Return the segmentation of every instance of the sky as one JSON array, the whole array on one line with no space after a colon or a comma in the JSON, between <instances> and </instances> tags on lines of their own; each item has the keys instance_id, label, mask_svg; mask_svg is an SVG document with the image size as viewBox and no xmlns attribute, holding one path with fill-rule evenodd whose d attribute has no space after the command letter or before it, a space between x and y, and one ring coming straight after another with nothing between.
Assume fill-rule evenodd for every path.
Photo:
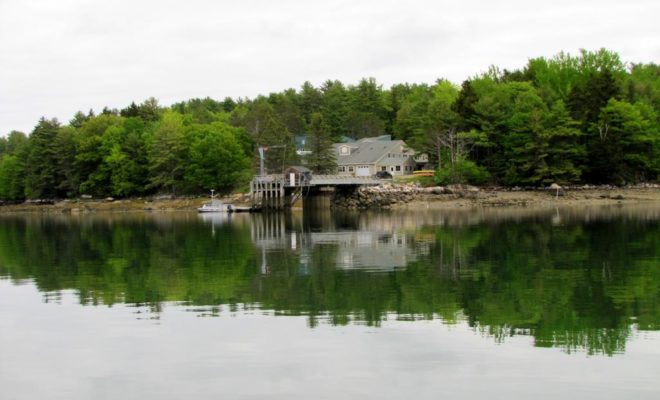
<instances>
[{"instance_id":1,"label":"sky","mask_svg":"<svg viewBox=\"0 0 660 400\"><path fill-rule=\"evenodd\" d=\"M351 85L366 77L374 77L385 89L395 83L431 83L442 77L458 84L493 65L509 69L522 68L530 57L551 57L561 51L577 54L579 49L596 50L603 47L616 52L627 62L660 62L660 0L558 0L438 1L414 0L399 1L223 0L115 0L111 1L71 0L0 0L0 137L14 130L30 133L41 116L68 122L77 110L101 110L104 106L121 109L133 101L140 103L153 95L163 106L196 97L245 98L300 87L306 80L318 86L328 79L337 79Z\"/></svg>"}]
</instances>

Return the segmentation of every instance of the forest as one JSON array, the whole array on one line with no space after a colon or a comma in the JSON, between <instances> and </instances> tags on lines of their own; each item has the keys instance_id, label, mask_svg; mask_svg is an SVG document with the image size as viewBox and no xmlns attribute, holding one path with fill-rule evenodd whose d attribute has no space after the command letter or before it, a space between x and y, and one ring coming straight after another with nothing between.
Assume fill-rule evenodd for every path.
<instances>
[{"instance_id":1,"label":"forest","mask_svg":"<svg viewBox=\"0 0 660 400\"><path fill-rule=\"evenodd\" d=\"M441 78L434 83L400 83L384 89L373 77L348 85L336 80L328 80L317 87L306 81L298 88L253 98L191 99L163 107L154 97L116 110L107 107L100 111L77 112L68 123L42 117L29 134L13 130L0 139L0 200L73 198L81 195L127 197L164 193L177 195L205 193L212 188L225 193L245 189L258 164L257 147L268 146L267 171L275 173L290 165L305 164L315 171L332 171L334 163L330 148L333 142L389 134L403 140L416 151L428 153L436 168L435 183L463 183L529 187L581 183L621 185L658 180L660 173L660 66L653 63L635 64L622 61L617 53L604 49L571 55L563 52L549 58L532 58L521 69L509 70L494 67L457 85ZM295 137L305 136L311 155L302 160L297 157Z\"/></svg>"}]
</instances>

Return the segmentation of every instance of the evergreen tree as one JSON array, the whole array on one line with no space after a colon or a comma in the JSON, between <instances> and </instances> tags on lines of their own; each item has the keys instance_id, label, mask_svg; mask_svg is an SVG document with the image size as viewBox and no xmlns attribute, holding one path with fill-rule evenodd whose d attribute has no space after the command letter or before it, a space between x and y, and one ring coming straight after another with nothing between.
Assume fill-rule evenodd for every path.
<instances>
[{"instance_id":1,"label":"evergreen tree","mask_svg":"<svg viewBox=\"0 0 660 400\"><path fill-rule=\"evenodd\" d=\"M55 146L56 137L60 126L59 122L55 119L48 120L42 117L31 134L29 140L29 151L26 164L25 189L25 194L27 198L34 199L40 198L49 199L56 198L60 194L57 189L60 178L57 173L57 154Z\"/></svg>"},{"instance_id":2,"label":"evergreen tree","mask_svg":"<svg viewBox=\"0 0 660 400\"><path fill-rule=\"evenodd\" d=\"M334 173L337 168L336 155L333 146L332 138L326 126L320 113L313 113L310 127L310 133L308 137L309 147L311 154L306 157L306 164L314 173L325 174Z\"/></svg>"},{"instance_id":3,"label":"evergreen tree","mask_svg":"<svg viewBox=\"0 0 660 400\"><path fill-rule=\"evenodd\" d=\"M342 83L338 81L326 81L321 88L323 95L323 102L321 108L321 112L324 120L331 134L336 141L349 134L347 127L347 119L350 109L350 98L346 89Z\"/></svg>"},{"instance_id":4,"label":"evergreen tree","mask_svg":"<svg viewBox=\"0 0 660 400\"><path fill-rule=\"evenodd\" d=\"M657 122L657 115L651 107L643 103L631 104L627 102L611 99L602 110L597 124L593 124L591 135L596 138L591 144L592 168L589 172L592 181L600 183L612 183L619 184L642 181L648 179L657 179L660 165L660 132Z\"/></svg>"},{"instance_id":5,"label":"evergreen tree","mask_svg":"<svg viewBox=\"0 0 660 400\"><path fill-rule=\"evenodd\" d=\"M281 173L288 165L296 165L298 162L293 134L274 116L270 116L266 121L256 142L258 146L267 148L266 153L265 167L267 173Z\"/></svg>"},{"instance_id":6,"label":"evergreen tree","mask_svg":"<svg viewBox=\"0 0 660 400\"><path fill-rule=\"evenodd\" d=\"M60 180L57 186L57 191L63 195L70 197L77 195L80 183L80 177L75 165L76 153L76 129L71 126L65 126L60 128L55 139L54 145L56 154L56 160L57 173Z\"/></svg>"},{"instance_id":7,"label":"evergreen tree","mask_svg":"<svg viewBox=\"0 0 660 400\"><path fill-rule=\"evenodd\" d=\"M321 92L310 83L307 81L303 83L300 92L300 106L302 114L306 124L309 125L311 122L312 115L317 112L320 112L323 100Z\"/></svg>"},{"instance_id":8,"label":"evergreen tree","mask_svg":"<svg viewBox=\"0 0 660 400\"><path fill-rule=\"evenodd\" d=\"M381 86L377 84L375 78L361 79L358 85L349 87L350 106L348 114L345 121L347 134L356 139L367 137L372 137L381 135L385 133L387 113L384 100L385 100Z\"/></svg>"}]
</instances>

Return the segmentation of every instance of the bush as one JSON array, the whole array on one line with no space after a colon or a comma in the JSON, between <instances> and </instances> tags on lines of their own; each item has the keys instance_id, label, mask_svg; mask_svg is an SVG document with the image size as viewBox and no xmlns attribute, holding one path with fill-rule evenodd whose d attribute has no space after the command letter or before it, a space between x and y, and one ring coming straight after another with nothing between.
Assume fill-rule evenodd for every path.
<instances>
[{"instance_id":1,"label":"bush","mask_svg":"<svg viewBox=\"0 0 660 400\"><path fill-rule=\"evenodd\" d=\"M456 163L445 168L436 170L435 177L436 183L440 185L459 184L471 184L478 185L487 182L491 175L484 168L477 165L472 160L463 159L459 159Z\"/></svg>"}]
</instances>

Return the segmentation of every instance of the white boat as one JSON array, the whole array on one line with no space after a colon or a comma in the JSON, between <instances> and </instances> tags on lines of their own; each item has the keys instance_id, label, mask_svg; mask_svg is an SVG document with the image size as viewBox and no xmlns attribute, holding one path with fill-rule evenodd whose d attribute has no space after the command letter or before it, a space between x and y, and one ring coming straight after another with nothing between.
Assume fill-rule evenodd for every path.
<instances>
[{"instance_id":1,"label":"white boat","mask_svg":"<svg viewBox=\"0 0 660 400\"><path fill-rule=\"evenodd\" d=\"M196 210L201 213L218 212L232 212L234 207L230 204L224 203L219 200L212 200L212 201L204 204Z\"/></svg>"},{"instance_id":2,"label":"white boat","mask_svg":"<svg viewBox=\"0 0 660 400\"><path fill-rule=\"evenodd\" d=\"M228 212L232 212L234 208L232 204L224 203L222 201L215 199L214 191L212 188L211 193L211 201L202 205L202 206L197 209L199 213L211 213Z\"/></svg>"}]
</instances>

